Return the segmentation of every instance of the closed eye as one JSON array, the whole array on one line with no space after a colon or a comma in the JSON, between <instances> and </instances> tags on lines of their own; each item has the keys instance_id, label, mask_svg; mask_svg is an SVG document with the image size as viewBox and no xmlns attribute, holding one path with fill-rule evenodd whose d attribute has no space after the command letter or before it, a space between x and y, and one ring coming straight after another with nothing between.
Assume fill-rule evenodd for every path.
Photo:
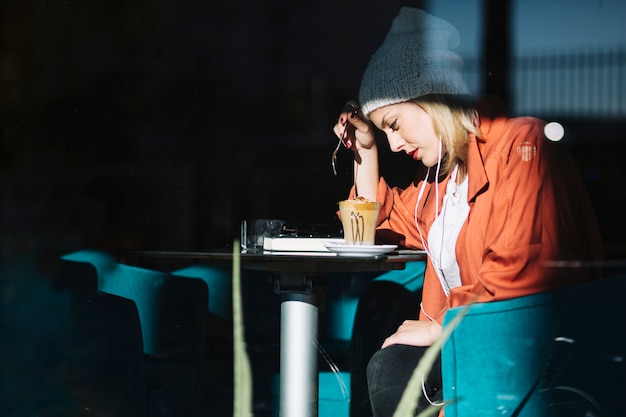
<instances>
[{"instance_id":1,"label":"closed eye","mask_svg":"<svg viewBox=\"0 0 626 417\"><path fill-rule=\"evenodd\" d=\"M389 127L392 131L396 131L398 130L398 126L397 119L395 119L389 126Z\"/></svg>"}]
</instances>

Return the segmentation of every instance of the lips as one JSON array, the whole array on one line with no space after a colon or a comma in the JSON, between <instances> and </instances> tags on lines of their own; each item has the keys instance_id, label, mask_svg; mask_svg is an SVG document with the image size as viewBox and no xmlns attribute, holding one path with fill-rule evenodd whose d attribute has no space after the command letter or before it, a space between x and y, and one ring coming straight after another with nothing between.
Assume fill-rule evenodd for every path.
<instances>
[{"instance_id":1,"label":"lips","mask_svg":"<svg viewBox=\"0 0 626 417\"><path fill-rule=\"evenodd\" d=\"M409 152L407 152L407 155L411 156L414 160L417 160L418 158L418 151L417 149Z\"/></svg>"}]
</instances>

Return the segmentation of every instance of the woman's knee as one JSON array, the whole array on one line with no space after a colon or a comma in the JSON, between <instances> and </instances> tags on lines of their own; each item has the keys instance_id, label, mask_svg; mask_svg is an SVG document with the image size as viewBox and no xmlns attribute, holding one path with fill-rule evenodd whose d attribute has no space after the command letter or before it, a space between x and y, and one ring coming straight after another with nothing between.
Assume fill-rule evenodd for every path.
<instances>
[{"instance_id":1,"label":"woman's knee","mask_svg":"<svg viewBox=\"0 0 626 417\"><path fill-rule=\"evenodd\" d=\"M377 351L368 362L367 373L368 388L373 414L377 417L392 416L402 396L415 367L421 358L423 353L423 349L418 347L402 345L392 345Z\"/></svg>"},{"instance_id":2,"label":"woman's knee","mask_svg":"<svg viewBox=\"0 0 626 417\"><path fill-rule=\"evenodd\" d=\"M367 376L368 382L386 378L386 376L395 369L392 365L395 361L393 357L395 356L395 344L384 349L380 349L374 353L374 354L370 359L367 366Z\"/></svg>"},{"instance_id":3,"label":"woman's knee","mask_svg":"<svg viewBox=\"0 0 626 417\"><path fill-rule=\"evenodd\" d=\"M417 366L427 349L426 347L421 347L402 345L392 345L376 352L371 358L367 368L367 375L369 394L373 412L375 417L392 416ZM435 397L440 389L440 369L433 369L424 382L429 396ZM421 397L417 407L420 411L428 407L428 403ZM439 368L438 362L433 368ZM433 377L437 381L431 384Z\"/></svg>"},{"instance_id":4,"label":"woman's knee","mask_svg":"<svg viewBox=\"0 0 626 417\"><path fill-rule=\"evenodd\" d=\"M377 351L372 357L369 362L367 368L367 378L370 391L378 386L394 386L406 384L416 366L423 355L425 349L420 347L401 345L392 345Z\"/></svg>"}]
</instances>

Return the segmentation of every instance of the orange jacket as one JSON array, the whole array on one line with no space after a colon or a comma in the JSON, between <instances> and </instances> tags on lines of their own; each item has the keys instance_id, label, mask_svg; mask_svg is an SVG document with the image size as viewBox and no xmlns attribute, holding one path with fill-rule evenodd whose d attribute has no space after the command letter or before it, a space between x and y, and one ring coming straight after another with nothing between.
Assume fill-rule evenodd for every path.
<instances>
[{"instance_id":1,"label":"orange jacket","mask_svg":"<svg viewBox=\"0 0 626 417\"><path fill-rule=\"evenodd\" d=\"M524 118L481 120L482 138L470 137L468 156L468 200L470 212L457 240L456 253L463 285L452 290L449 297L445 296L432 265L429 260L425 274L422 309L440 323L448 308L466 304L472 301L483 302L511 298L540 292L593 278L592 271L582 268L551 267L548 261L561 260L579 261L602 259L603 250L594 210L589 201L579 172L573 161L561 146L544 138L542 121L528 117ZM425 169L407 189L392 188L381 178L376 199L382 203L377 239L389 243L397 243L406 247L424 249L415 224L416 199L424 177ZM431 175L417 209L417 215L426 245L429 229L435 217L435 186ZM448 177L439 183L439 207L441 207ZM422 311L419 318L428 319Z\"/></svg>"}]
</instances>

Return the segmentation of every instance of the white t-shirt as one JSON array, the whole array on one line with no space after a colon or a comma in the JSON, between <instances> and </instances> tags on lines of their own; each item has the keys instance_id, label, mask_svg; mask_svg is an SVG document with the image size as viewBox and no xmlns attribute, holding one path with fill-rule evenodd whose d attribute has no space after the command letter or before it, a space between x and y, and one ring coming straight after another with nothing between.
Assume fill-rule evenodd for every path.
<instances>
[{"instance_id":1,"label":"white t-shirt","mask_svg":"<svg viewBox=\"0 0 626 417\"><path fill-rule=\"evenodd\" d=\"M443 200L443 205L440 213L433 222L428 235L429 254L445 294L449 295L451 289L461 285L461 278L455 250L457 240L460 230L467 218L469 211L469 206L467 202L468 190L468 179L467 175L460 185L456 185L458 166L453 169Z\"/></svg>"}]
</instances>

